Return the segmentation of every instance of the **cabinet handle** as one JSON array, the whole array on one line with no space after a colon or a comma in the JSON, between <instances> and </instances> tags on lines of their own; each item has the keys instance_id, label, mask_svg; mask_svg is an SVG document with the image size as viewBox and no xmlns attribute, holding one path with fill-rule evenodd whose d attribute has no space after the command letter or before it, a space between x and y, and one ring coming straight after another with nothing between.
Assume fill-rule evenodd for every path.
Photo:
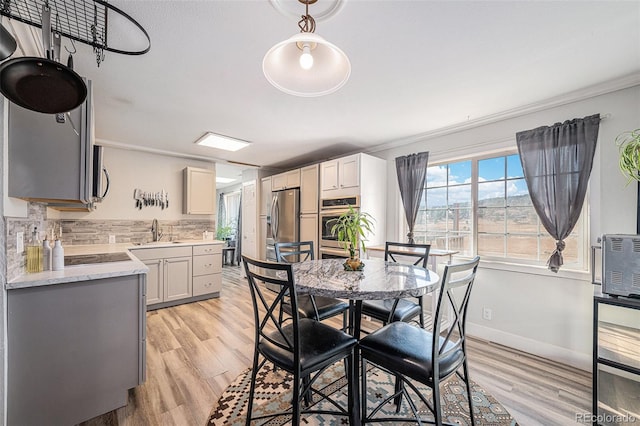
<instances>
[{"instance_id":1,"label":"cabinet handle","mask_svg":"<svg viewBox=\"0 0 640 426\"><path fill-rule=\"evenodd\" d=\"M203 265L206 267L204 268L208 268L212 266L211 262L210 264Z\"/></svg>"}]
</instances>

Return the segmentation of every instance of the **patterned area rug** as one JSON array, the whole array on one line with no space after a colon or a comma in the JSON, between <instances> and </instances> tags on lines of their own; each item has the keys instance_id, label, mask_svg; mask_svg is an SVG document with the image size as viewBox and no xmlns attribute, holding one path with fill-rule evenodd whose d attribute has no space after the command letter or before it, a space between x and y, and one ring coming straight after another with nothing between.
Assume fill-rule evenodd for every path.
<instances>
[{"instance_id":1,"label":"patterned area rug","mask_svg":"<svg viewBox=\"0 0 640 426\"><path fill-rule=\"evenodd\" d=\"M281 369L275 372L266 364L258 374L253 411L254 416L283 411L291 407L291 381ZM235 379L219 399L210 414L207 425L225 426L232 425L244 425L251 378L249 369ZM472 393L475 421L477 426L517 426L516 422L500 403L476 384L472 382ZM470 425L465 385L454 375L441 386L444 418L446 422L462 425ZM343 404L347 399L345 381L341 363L326 370L313 386L322 390ZM376 407L377 403L392 393L394 388L394 377L374 367L368 374L368 408ZM302 417L302 424L323 426L327 425L348 424L348 419L343 417L315 414L307 414ZM270 426L291 424L287 415L274 418L252 422L253 425ZM319 408L333 409L331 405L317 397L313 398L314 409ZM395 406L388 403L389 410L380 410L379 415L386 417L395 415ZM403 400L401 416L410 416L408 404ZM419 386L425 397L430 398L431 392L427 387ZM425 413L431 413L421 402L417 408Z\"/></svg>"}]
</instances>

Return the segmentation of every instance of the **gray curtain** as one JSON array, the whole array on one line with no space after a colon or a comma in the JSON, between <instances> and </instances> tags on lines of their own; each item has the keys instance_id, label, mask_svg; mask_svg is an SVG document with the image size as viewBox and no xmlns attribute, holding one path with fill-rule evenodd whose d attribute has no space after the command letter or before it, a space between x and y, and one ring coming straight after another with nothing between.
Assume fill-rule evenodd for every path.
<instances>
[{"instance_id":1,"label":"gray curtain","mask_svg":"<svg viewBox=\"0 0 640 426\"><path fill-rule=\"evenodd\" d=\"M217 225L217 229L220 229L222 227L226 226L226 210L225 206L224 193L220 193L219 198L218 204Z\"/></svg>"},{"instance_id":2,"label":"gray curtain","mask_svg":"<svg viewBox=\"0 0 640 426\"><path fill-rule=\"evenodd\" d=\"M583 204L592 167L599 127L600 116L597 114L580 119L576 119L517 133L516 139L525 178L533 205L545 229L556 241L556 248L548 261L548 268L556 273L563 264L562 252L565 247L564 239L569 236L579 218Z\"/></svg>"},{"instance_id":3,"label":"gray curtain","mask_svg":"<svg viewBox=\"0 0 640 426\"><path fill-rule=\"evenodd\" d=\"M413 231L424 189L429 152L420 152L422 153L412 154L396 158L396 169L400 193L409 230L407 235L409 243L414 244Z\"/></svg>"}]
</instances>

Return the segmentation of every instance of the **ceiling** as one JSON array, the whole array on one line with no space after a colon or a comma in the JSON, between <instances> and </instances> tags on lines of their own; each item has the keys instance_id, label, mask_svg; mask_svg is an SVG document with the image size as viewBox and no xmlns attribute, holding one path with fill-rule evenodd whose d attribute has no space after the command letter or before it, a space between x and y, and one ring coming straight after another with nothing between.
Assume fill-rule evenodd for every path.
<instances>
[{"instance_id":1,"label":"ceiling","mask_svg":"<svg viewBox=\"0 0 640 426\"><path fill-rule=\"evenodd\" d=\"M74 60L76 72L93 80L97 140L107 144L131 146L152 150L284 169L378 146L535 103L565 93L640 72L640 1L452 1L346 0L332 17L318 20L316 32L341 48L349 56L353 69L348 83L339 91L323 97L303 98L282 93L269 84L261 72L262 58L271 46L297 33L297 20L278 11L268 0L147 1L119 0L110 2L136 19L150 33L151 51L139 57L108 53L99 68L90 47L79 44ZM208 131L252 142L252 146L233 153L197 146L193 142ZM141 42L125 30L110 32L109 37L118 43L137 45ZM309 12L320 11L336 0L319 0ZM302 6L294 0L282 0L287 8L303 12ZM219 166L219 173L238 174L239 167Z\"/></svg>"}]
</instances>

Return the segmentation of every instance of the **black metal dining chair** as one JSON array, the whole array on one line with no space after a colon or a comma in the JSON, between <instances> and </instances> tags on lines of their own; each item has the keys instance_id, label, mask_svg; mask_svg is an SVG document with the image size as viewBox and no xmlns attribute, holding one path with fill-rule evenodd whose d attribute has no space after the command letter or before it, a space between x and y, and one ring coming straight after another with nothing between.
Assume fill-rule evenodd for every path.
<instances>
[{"instance_id":1,"label":"black metal dining chair","mask_svg":"<svg viewBox=\"0 0 640 426\"><path fill-rule=\"evenodd\" d=\"M424 296L417 297L417 302L405 298L399 299L375 300L368 300L363 302L362 307L362 313L383 323L383 325L396 321L408 322L419 316L420 327L424 327L424 304L423 302ZM395 256L400 256L416 258L413 264L426 268L430 249L430 244L418 244L408 243L386 242L385 247L385 261L389 261L398 262Z\"/></svg>"},{"instance_id":2,"label":"black metal dining chair","mask_svg":"<svg viewBox=\"0 0 640 426\"><path fill-rule=\"evenodd\" d=\"M343 318L343 325L342 329L345 330L348 324L348 316L349 304L342 300L322 296L302 295L298 295L298 312L300 317L307 318L311 318L320 321L342 314ZM314 248L313 241L296 242L275 243L275 252L277 261L287 263L301 262L314 259ZM283 320L282 311L292 316L292 309L290 304L285 299L280 314L280 319Z\"/></svg>"},{"instance_id":3,"label":"black metal dining chair","mask_svg":"<svg viewBox=\"0 0 640 426\"><path fill-rule=\"evenodd\" d=\"M348 417L350 424L355 425L355 413L360 408L355 406L355 394L357 387L357 377L355 369L354 356L357 340L345 332L309 318L300 318L299 313L293 273L291 264L269 262L258 260L242 255L243 262L250 289L254 312L255 330L254 355L246 425L250 425L252 420L275 417L282 415L292 415L292 425L300 425L300 415L305 413L328 414ZM283 412L252 418L254 393L257 374L267 361L293 375L291 409ZM348 392L347 408L341 405L323 391L312 388L316 380L329 366L344 360ZM336 411L314 409L301 402L307 394L317 395L327 400L335 407ZM286 296L292 308L292 320L282 324L278 319L276 313ZM274 296L263 292L262 282L271 284L279 289Z\"/></svg>"},{"instance_id":4,"label":"black metal dining chair","mask_svg":"<svg viewBox=\"0 0 640 426\"><path fill-rule=\"evenodd\" d=\"M377 330L360 340L359 345L361 359L362 385L363 393L367 392L367 364L370 363L394 375L401 380L394 393L386 398L368 414L366 394L361 397L363 423L405 421L416 421L443 425L442 417L440 383L455 373L466 384L471 422L474 426L474 420L467 357L465 328L468 303L480 258L476 257L468 262L445 267L440 288L432 331L416 327L404 322L393 322ZM393 400L396 405L396 413L400 412L403 397L407 402L414 418L376 415L384 406ZM411 389L433 414L434 419L422 419L420 415L421 410L412 399L407 390L407 386ZM424 384L433 390L431 402L421 393L413 381ZM445 314L449 309L447 326L443 326Z\"/></svg>"}]
</instances>

